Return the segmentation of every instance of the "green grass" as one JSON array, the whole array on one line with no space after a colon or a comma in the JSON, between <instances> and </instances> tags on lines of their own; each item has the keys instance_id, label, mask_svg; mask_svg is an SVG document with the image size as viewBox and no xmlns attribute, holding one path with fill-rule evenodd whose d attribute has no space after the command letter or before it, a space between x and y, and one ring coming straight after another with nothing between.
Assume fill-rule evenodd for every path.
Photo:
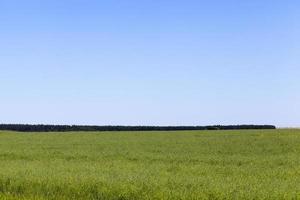
<instances>
[{"instance_id":1,"label":"green grass","mask_svg":"<svg viewBox=\"0 0 300 200\"><path fill-rule=\"evenodd\" d=\"M110 200L141 199L184 199L188 200L201 199L300 199L300 130L255 130L251 131L193 131L171 132L129 132L57 133L28 133L0 132L0 199L106 199Z\"/></svg>"}]
</instances>

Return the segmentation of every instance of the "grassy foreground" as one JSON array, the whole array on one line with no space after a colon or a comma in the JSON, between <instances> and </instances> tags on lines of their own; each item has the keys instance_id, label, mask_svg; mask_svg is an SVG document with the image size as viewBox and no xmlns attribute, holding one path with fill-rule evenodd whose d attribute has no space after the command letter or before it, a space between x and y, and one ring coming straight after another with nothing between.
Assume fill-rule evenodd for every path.
<instances>
[{"instance_id":1,"label":"grassy foreground","mask_svg":"<svg viewBox=\"0 0 300 200\"><path fill-rule=\"evenodd\" d=\"M141 199L184 199L188 200L197 199L300 199L300 130L248 130L244 131L192 131L170 132L128 132L56 133L30 133L0 132L0 199L106 199L110 200Z\"/></svg>"}]
</instances>

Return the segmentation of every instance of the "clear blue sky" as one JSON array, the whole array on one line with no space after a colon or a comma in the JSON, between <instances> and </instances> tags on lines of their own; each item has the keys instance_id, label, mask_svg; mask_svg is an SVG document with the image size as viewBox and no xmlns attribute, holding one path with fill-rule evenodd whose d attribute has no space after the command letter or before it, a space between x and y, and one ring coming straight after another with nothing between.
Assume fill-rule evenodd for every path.
<instances>
[{"instance_id":1,"label":"clear blue sky","mask_svg":"<svg viewBox=\"0 0 300 200\"><path fill-rule=\"evenodd\" d=\"M192 0L130 0L126 1L116 0L0 0L0 123L86 124L105 125L198 125L221 124L274 124L278 126L300 126L300 2L296 0L292 1L274 0L214 0L210 1Z\"/></svg>"}]
</instances>

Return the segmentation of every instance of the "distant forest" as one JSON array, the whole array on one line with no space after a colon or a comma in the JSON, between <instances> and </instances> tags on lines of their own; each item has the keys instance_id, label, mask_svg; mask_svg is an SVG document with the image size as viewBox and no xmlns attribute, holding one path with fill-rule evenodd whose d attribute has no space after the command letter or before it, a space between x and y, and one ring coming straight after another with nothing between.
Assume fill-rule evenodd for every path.
<instances>
[{"instance_id":1,"label":"distant forest","mask_svg":"<svg viewBox=\"0 0 300 200\"><path fill-rule=\"evenodd\" d=\"M256 129L276 129L276 127L272 125L230 125L224 126L220 125L212 126L102 126L68 125L39 125L17 124L0 124L0 130L16 131L25 132L56 132L79 131L169 131L192 130L233 130Z\"/></svg>"}]
</instances>

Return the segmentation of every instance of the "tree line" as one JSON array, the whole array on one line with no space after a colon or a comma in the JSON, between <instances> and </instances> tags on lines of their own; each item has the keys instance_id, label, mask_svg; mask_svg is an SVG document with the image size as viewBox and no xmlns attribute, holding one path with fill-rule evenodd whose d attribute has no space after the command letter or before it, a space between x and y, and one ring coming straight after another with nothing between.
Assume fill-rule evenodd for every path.
<instances>
[{"instance_id":1,"label":"tree line","mask_svg":"<svg viewBox=\"0 0 300 200\"><path fill-rule=\"evenodd\" d=\"M257 129L276 129L276 127L272 125L229 125L223 126L225 125L205 126L98 126L76 125L40 125L18 124L0 124L0 130L16 131L25 132L56 132L79 131L169 131L192 130L234 130Z\"/></svg>"}]
</instances>

